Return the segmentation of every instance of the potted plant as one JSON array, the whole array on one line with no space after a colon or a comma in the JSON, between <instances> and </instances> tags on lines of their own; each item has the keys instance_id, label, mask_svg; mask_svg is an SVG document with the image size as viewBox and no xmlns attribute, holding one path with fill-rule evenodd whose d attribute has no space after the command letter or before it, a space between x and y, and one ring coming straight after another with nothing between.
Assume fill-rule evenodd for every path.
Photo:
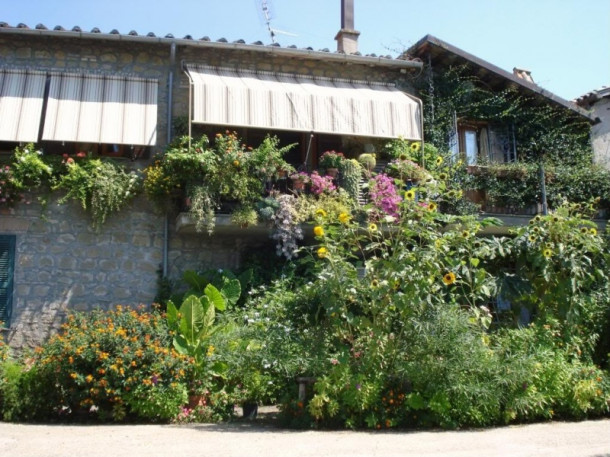
<instances>
[{"instance_id":1,"label":"potted plant","mask_svg":"<svg viewBox=\"0 0 610 457\"><path fill-rule=\"evenodd\" d=\"M362 165L364 169L368 170L369 172L373 170L375 168L376 164L376 158L374 153L363 153L358 156L358 162Z\"/></svg>"},{"instance_id":2,"label":"potted plant","mask_svg":"<svg viewBox=\"0 0 610 457\"><path fill-rule=\"evenodd\" d=\"M319 163L321 168L325 169L326 174L334 178L337 177L340 168L342 163L345 159L343 153L332 150L324 152L320 158Z\"/></svg>"},{"instance_id":3,"label":"potted plant","mask_svg":"<svg viewBox=\"0 0 610 457\"><path fill-rule=\"evenodd\" d=\"M292 180L292 189L297 192L301 192L305 190L305 186L311 182L311 179L308 173L304 172L299 172L291 175L290 177Z\"/></svg>"}]
</instances>

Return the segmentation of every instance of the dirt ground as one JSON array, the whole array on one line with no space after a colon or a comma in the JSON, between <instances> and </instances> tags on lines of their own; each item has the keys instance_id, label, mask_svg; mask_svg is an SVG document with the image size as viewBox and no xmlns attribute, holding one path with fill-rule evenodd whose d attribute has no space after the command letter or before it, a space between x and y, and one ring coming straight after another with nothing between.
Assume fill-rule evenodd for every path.
<instances>
[{"instance_id":1,"label":"dirt ground","mask_svg":"<svg viewBox=\"0 0 610 457\"><path fill-rule=\"evenodd\" d=\"M0 423L0 457L35 457L80 456L92 457L179 456L231 457L236 456L292 457L346 456L387 457L391 456L446 457L610 457L610 419L571 423L557 422L466 431L431 431L419 432L397 431L372 432L360 431L299 431L279 429L263 420L246 421L242 420L227 424L213 425L120 425L98 426L32 425Z\"/></svg>"}]
</instances>

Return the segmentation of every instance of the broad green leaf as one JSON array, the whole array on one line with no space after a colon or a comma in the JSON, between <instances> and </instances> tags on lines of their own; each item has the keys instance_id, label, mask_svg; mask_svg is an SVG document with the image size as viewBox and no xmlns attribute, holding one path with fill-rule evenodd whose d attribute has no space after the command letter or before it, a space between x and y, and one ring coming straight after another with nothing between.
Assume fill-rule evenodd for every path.
<instances>
[{"instance_id":1,"label":"broad green leaf","mask_svg":"<svg viewBox=\"0 0 610 457\"><path fill-rule=\"evenodd\" d=\"M241 294L242 289L240 281L236 279L233 279L226 282L223 286L221 292L224 296L229 305L234 305L238 301Z\"/></svg>"},{"instance_id":2,"label":"broad green leaf","mask_svg":"<svg viewBox=\"0 0 610 457\"><path fill-rule=\"evenodd\" d=\"M199 342L206 340L215 332L214 321L215 323L215 308L207 296L201 296L200 301L203 312L203 319L201 327L198 330L196 337Z\"/></svg>"},{"instance_id":3,"label":"broad green leaf","mask_svg":"<svg viewBox=\"0 0 610 457\"><path fill-rule=\"evenodd\" d=\"M191 295L184 300L180 308L180 312L182 315L180 329L181 333L184 335L188 342L193 342L196 337L199 333L204 324L204 319L205 319L203 306L199 298L193 295Z\"/></svg>"},{"instance_id":4,"label":"broad green leaf","mask_svg":"<svg viewBox=\"0 0 610 457\"><path fill-rule=\"evenodd\" d=\"M167 302L167 306L166 313L168 323L170 327L177 326L178 318L178 311L174 303L171 300Z\"/></svg>"},{"instance_id":5,"label":"broad green leaf","mask_svg":"<svg viewBox=\"0 0 610 457\"><path fill-rule=\"evenodd\" d=\"M476 258L471 258L470 261L471 265L476 268L479 264L480 263L480 259Z\"/></svg>"},{"instance_id":6,"label":"broad green leaf","mask_svg":"<svg viewBox=\"0 0 610 457\"><path fill-rule=\"evenodd\" d=\"M173 340L173 345L176 350L177 351L181 354L186 355L189 353L188 348L188 344L184 337L180 335L177 335Z\"/></svg>"},{"instance_id":7,"label":"broad green leaf","mask_svg":"<svg viewBox=\"0 0 610 457\"><path fill-rule=\"evenodd\" d=\"M226 301L221 292L217 288L210 284L205 287L204 293L207 298L214 306L214 307L220 311L224 311L226 308ZM239 286L239 281L235 280L237 283Z\"/></svg>"},{"instance_id":8,"label":"broad green leaf","mask_svg":"<svg viewBox=\"0 0 610 457\"><path fill-rule=\"evenodd\" d=\"M183 275L183 280L195 291L202 292L207 283L205 279L194 271L192 270L186 270Z\"/></svg>"}]
</instances>

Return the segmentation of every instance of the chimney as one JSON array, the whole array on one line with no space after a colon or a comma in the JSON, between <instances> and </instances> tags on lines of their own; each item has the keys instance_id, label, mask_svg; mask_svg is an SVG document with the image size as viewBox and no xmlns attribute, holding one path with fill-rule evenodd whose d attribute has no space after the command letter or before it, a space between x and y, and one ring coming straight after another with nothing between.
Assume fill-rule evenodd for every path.
<instances>
[{"instance_id":1,"label":"chimney","mask_svg":"<svg viewBox=\"0 0 610 457\"><path fill-rule=\"evenodd\" d=\"M524 69L522 69L515 67L513 69L513 74L517 77L531 83L535 84L533 79L531 75L531 71Z\"/></svg>"},{"instance_id":2,"label":"chimney","mask_svg":"<svg viewBox=\"0 0 610 457\"><path fill-rule=\"evenodd\" d=\"M334 39L337 40L337 51L346 54L354 54L358 52L357 40L360 33L354 29L354 0L341 0L341 29Z\"/></svg>"}]
</instances>

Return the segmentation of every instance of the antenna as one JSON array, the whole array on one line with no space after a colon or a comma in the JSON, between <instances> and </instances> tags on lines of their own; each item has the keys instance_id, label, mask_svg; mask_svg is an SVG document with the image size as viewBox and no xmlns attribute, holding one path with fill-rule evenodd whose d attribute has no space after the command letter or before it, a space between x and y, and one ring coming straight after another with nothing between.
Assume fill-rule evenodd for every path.
<instances>
[{"instance_id":1,"label":"antenna","mask_svg":"<svg viewBox=\"0 0 610 457\"><path fill-rule=\"evenodd\" d=\"M267 0L262 0L261 2L261 6L264 16L267 27L269 31L272 43L275 43L275 34L274 29L271 28L271 15Z\"/></svg>"}]
</instances>

